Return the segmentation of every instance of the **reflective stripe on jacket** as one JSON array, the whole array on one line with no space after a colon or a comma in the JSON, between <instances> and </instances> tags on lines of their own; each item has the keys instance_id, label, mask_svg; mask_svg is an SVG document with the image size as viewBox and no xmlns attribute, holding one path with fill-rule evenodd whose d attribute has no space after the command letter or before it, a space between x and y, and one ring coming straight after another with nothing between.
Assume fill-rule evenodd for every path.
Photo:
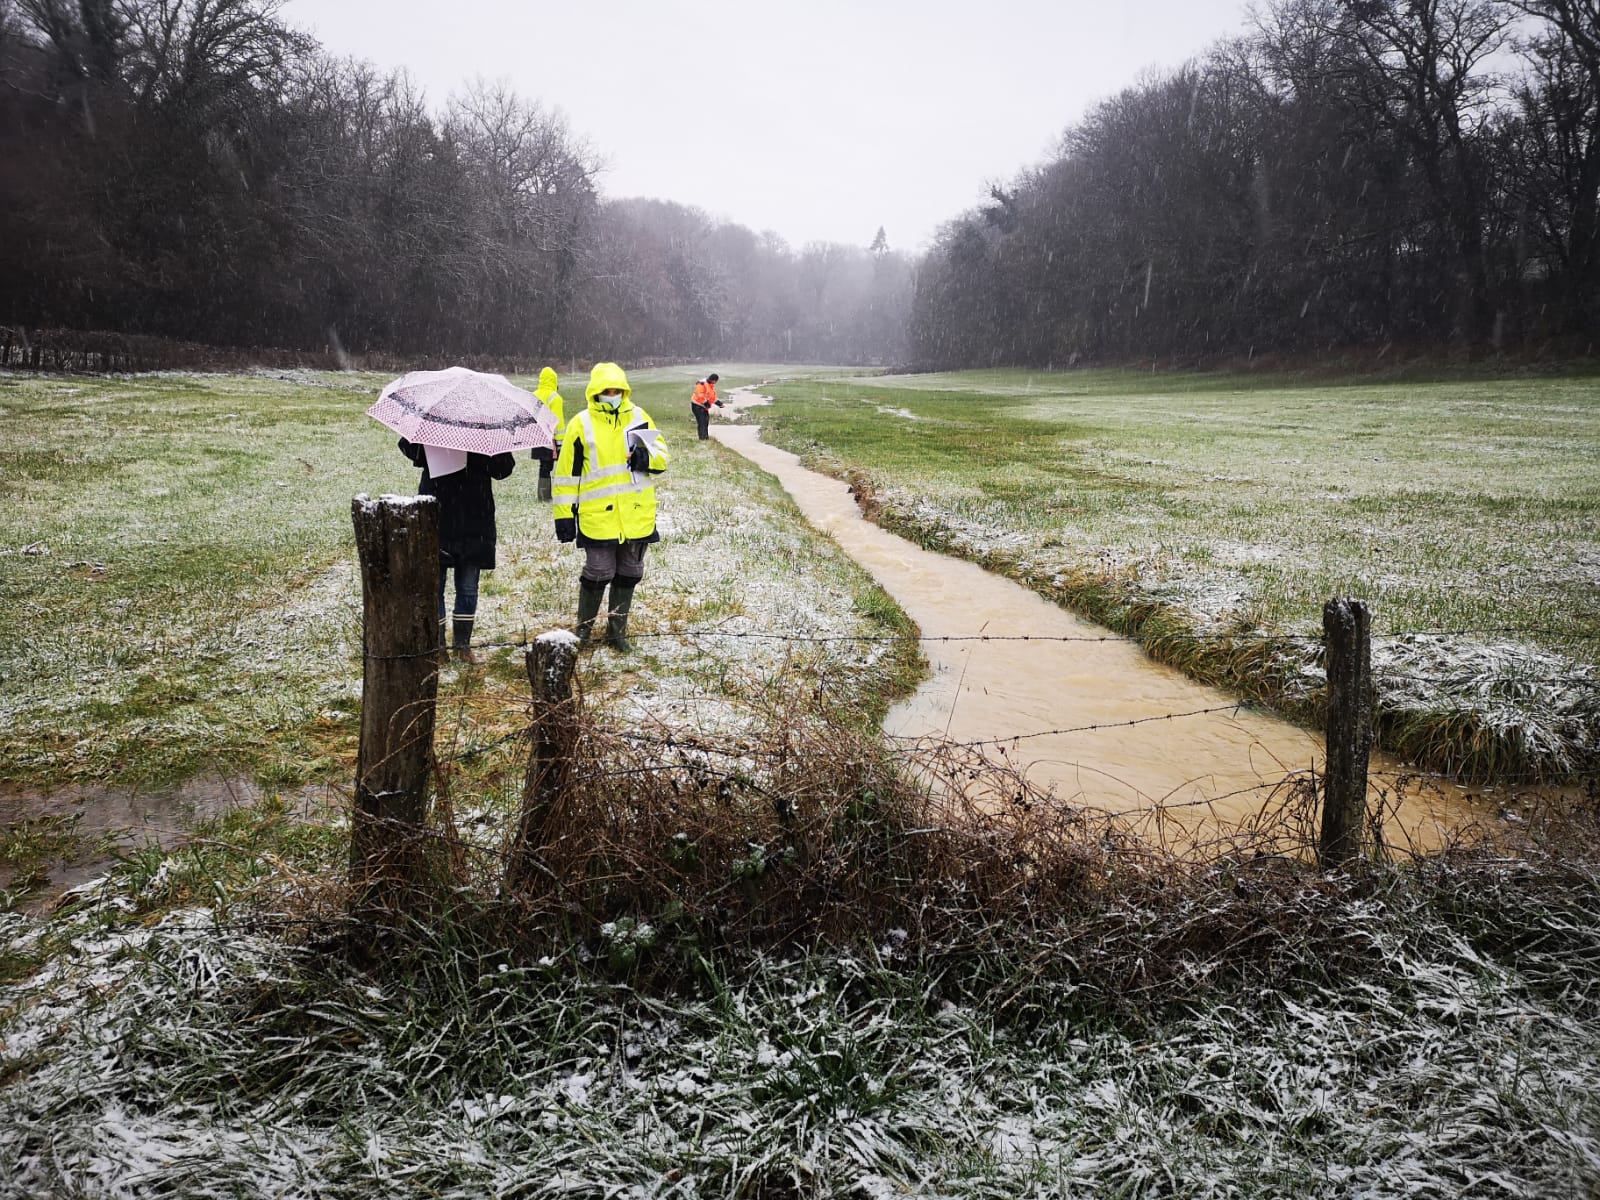
<instances>
[{"instance_id":1,"label":"reflective stripe on jacket","mask_svg":"<svg viewBox=\"0 0 1600 1200\"><path fill-rule=\"evenodd\" d=\"M648 414L633 405L624 373L612 364L597 364L587 389L587 408L567 421L566 436L552 478L552 498L555 518L577 516L578 543L657 540L654 476L667 468L669 457L665 441L657 435L646 472L632 472L628 466L630 431L656 429ZM608 386L625 389L614 405L598 394Z\"/></svg>"}]
</instances>

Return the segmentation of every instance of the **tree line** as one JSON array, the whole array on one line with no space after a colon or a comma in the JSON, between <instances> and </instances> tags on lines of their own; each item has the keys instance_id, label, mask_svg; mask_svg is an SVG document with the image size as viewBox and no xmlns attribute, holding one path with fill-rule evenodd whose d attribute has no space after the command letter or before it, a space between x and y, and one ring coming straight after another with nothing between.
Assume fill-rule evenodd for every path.
<instances>
[{"instance_id":1,"label":"tree line","mask_svg":"<svg viewBox=\"0 0 1600 1200\"><path fill-rule=\"evenodd\" d=\"M1179 69L1153 74L1100 104L1064 133L1054 158L989 191L990 201L946 224L920 267L909 333L914 357L928 366L1068 363L1397 344L1449 345L1465 352L1551 341L1591 354L1600 324L1600 0L1271 0L1253 12L1250 30Z\"/></svg>"},{"instance_id":2,"label":"tree line","mask_svg":"<svg viewBox=\"0 0 1600 1200\"><path fill-rule=\"evenodd\" d=\"M407 74L332 55L280 18L278 0L0 0L0 323L156 335L221 345L544 358L690 357L872 362L898 359L911 297L913 265L880 235L870 248L816 242L795 250L773 233L757 233L683 205L651 200L608 200L601 194L602 160L561 114L501 83L473 82L436 108Z\"/></svg>"}]
</instances>

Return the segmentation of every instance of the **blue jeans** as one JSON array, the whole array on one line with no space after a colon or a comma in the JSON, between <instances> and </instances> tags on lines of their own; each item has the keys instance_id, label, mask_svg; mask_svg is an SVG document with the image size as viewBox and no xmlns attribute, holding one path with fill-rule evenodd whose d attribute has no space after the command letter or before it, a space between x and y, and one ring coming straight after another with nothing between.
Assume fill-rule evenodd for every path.
<instances>
[{"instance_id":1,"label":"blue jeans","mask_svg":"<svg viewBox=\"0 0 1600 1200\"><path fill-rule=\"evenodd\" d=\"M452 568L455 574L454 616L464 618L474 617L478 603L480 576L480 568L475 566L454 566L441 565L438 599L438 618L442 623L446 618L446 583Z\"/></svg>"}]
</instances>

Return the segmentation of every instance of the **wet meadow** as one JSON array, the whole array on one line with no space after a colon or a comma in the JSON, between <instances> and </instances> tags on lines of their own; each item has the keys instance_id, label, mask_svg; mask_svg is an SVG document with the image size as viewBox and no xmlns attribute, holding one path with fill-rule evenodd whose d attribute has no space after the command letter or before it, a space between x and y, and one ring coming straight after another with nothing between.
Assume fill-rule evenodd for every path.
<instances>
[{"instance_id":1,"label":"wet meadow","mask_svg":"<svg viewBox=\"0 0 1600 1200\"><path fill-rule=\"evenodd\" d=\"M338 373L0 378L0 489L0 802L65 786L155 790L198 777L249 779L248 795L179 843L120 849L110 874L35 909L81 836L69 810L0 825L0 1195L279 1196L1534 1196L1587 1194L1600 1180L1600 893L1593 798L1581 795L1428 857L1324 875L1296 852L1293 800L1269 830L1181 854L1146 846L1095 814L1057 811L999 764L953 749L921 765L1018 789L1011 811L931 812L875 729L922 669L904 614L760 473L723 447L693 441L688 367L636 374L635 397L665 430L674 454L627 657L591 650L580 660L581 732L591 791L564 819L565 891L508 896L499 870L527 759L523 640L572 619L578 558L555 544L527 462L499 488L500 563L483 590L483 664L441 674L432 891L375 953L352 953L343 894L360 689L360 582L351 559L350 496L415 490L415 474L363 411L384 380ZM777 402L752 414L774 442L847 479L882 523L1027 582L1192 671L1291 713L1314 706L1318 663L1298 653L1328 594L1361 594L1377 606L1379 685L1403 712L1403 676L1426 676L1416 700L1527 729L1517 756L1462 717L1476 770L1581 775L1593 737L1600 389L1588 379L1327 382L1072 372L889 377L723 365L724 387L756 383Z\"/></svg>"},{"instance_id":2,"label":"wet meadow","mask_svg":"<svg viewBox=\"0 0 1600 1200\"><path fill-rule=\"evenodd\" d=\"M883 525L924 545L976 561L1145 644L1149 652L1195 675L1312 722L1321 675L1314 647L1324 602L1335 595L1363 599L1373 608L1380 744L1426 769L1479 778L1552 777L1594 769L1600 726L1600 383L1594 376L1346 378L1311 375L1009 370L785 383L765 423L766 436L819 469L855 480Z\"/></svg>"}]
</instances>

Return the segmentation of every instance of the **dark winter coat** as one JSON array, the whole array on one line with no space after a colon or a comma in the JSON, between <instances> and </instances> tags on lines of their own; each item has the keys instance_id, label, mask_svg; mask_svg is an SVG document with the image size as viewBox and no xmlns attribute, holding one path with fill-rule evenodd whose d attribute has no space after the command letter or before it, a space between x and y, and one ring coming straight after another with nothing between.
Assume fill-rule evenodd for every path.
<instances>
[{"instance_id":1,"label":"dark winter coat","mask_svg":"<svg viewBox=\"0 0 1600 1200\"><path fill-rule=\"evenodd\" d=\"M513 454L505 453L489 456L470 452L464 469L434 480L427 469L425 448L401 438L398 447L414 465L423 468L418 494L436 496L439 502L441 559L443 566L475 566L486 571L496 566L496 525L492 481L508 478L514 467Z\"/></svg>"}]
</instances>

